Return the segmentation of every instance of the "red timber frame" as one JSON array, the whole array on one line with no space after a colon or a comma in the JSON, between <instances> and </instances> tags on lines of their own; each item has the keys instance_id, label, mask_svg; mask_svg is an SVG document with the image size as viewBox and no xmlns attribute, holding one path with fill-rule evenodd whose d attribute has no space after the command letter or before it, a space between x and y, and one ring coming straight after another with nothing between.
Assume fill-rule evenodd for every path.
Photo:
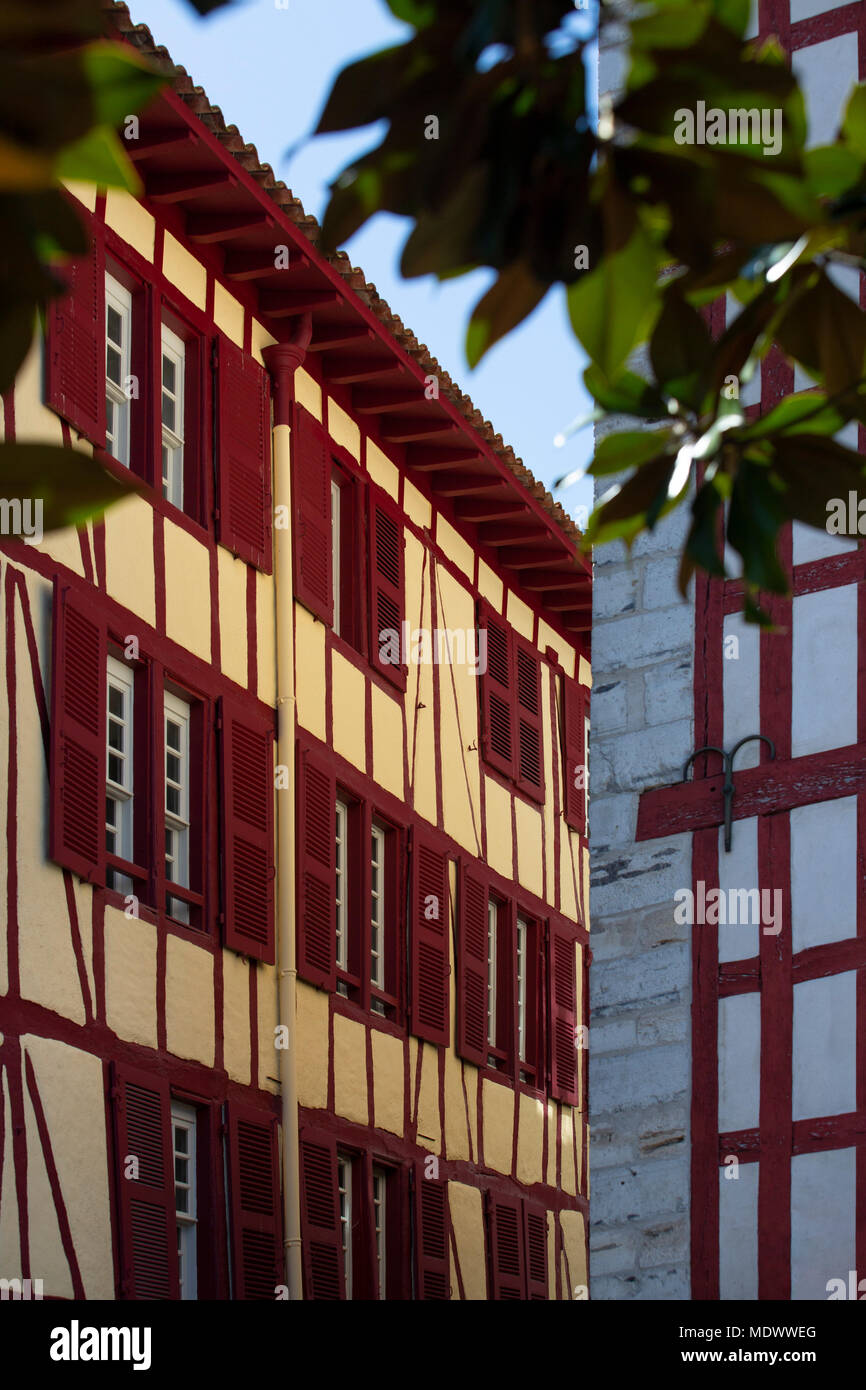
<instances>
[{"instance_id":1,"label":"red timber frame","mask_svg":"<svg viewBox=\"0 0 866 1390\"><path fill-rule=\"evenodd\" d=\"M693 1300L719 1299L719 1172L727 1157L760 1164L758 1195L758 1299L787 1300L791 1297L791 1160L795 1155L854 1147L856 1151L856 1267L866 1268L866 774L866 548L853 551L795 566L790 598L764 598L777 630L760 633L760 732L775 741L776 759L760 744L760 765L735 774L734 820L757 816L759 882L782 890L782 928L778 935L760 932L759 956L719 964L718 926L703 924L692 937L691 1270ZM792 669L792 597L857 584L857 743L852 746L791 758ZM795 807L857 794L857 934L853 938L792 952L789 812ZM856 969L856 1112L795 1121L792 1117L793 991L796 983ZM722 822L722 781L717 758L696 759L692 781L643 793L636 837L638 841L691 831L693 888L719 883L718 829ZM760 993L761 1045L759 1127L720 1134L718 1124L718 1015L720 998L747 992ZM725 616L743 610L742 584L698 577L695 592L694 746L723 746L723 626ZM866 79L866 4L848 4L792 24L788 0L760 0L760 35L777 34L789 53L848 32L858 34L858 81ZM748 408L749 416L762 412L794 390L794 370L775 349L762 363L761 406ZM792 533L789 525L780 536L780 555L785 569L792 574ZM715 333L724 328L724 302L712 306L711 327ZM866 432L859 427L859 449L866 453ZM861 307L866 307L866 288L861 277Z\"/></svg>"}]
</instances>

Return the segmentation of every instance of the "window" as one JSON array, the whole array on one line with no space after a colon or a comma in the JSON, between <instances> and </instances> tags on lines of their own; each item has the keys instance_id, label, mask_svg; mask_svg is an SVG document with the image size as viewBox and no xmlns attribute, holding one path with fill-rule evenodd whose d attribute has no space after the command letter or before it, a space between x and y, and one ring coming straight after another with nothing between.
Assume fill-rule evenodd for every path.
<instances>
[{"instance_id":1,"label":"window","mask_svg":"<svg viewBox=\"0 0 866 1390\"><path fill-rule=\"evenodd\" d=\"M340 1155L337 1164L338 1182L339 1213L346 1299L352 1299L353 1295L352 1193L353 1163L350 1158Z\"/></svg>"},{"instance_id":2,"label":"window","mask_svg":"<svg viewBox=\"0 0 866 1390\"><path fill-rule=\"evenodd\" d=\"M106 448L115 459L126 467L130 466L130 397L126 387L131 373L132 298L129 291L110 275L105 276L106 313L105 317L106 333L105 357L106 367Z\"/></svg>"},{"instance_id":3,"label":"window","mask_svg":"<svg viewBox=\"0 0 866 1390\"><path fill-rule=\"evenodd\" d=\"M196 1115L193 1107L173 1101L171 1111L172 1142L180 1299L193 1300L197 1298L197 1194L196 1171Z\"/></svg>"},{"instance_id":4,"label":"window","mask_svg":"<svg viewBox=\"0 0 866 1390\"><path fill-rule=\"evenodd\" d=\"M331 576L333 601L333 630L337 635L341 634L341 484L336 476L331 479L331 520L332 572Z\"/></svg>"},{"instance_id":5,"label":"window","mask_svg":"<svg viewBox=\"0 0 866 1390\"><path fill-rule=\"evenodd\" d=\"M185 366L185 346L183 340L163 324L161 342L161 472L163 497L181 510L184 504L184 427L185 413L184 390Z\"/></svg>"},{"instance_id":6,"label":"window","mask_svg":"<svg viewBox=\"0 0 866 1390\"><path fill-rule=\"evenodd\" d=\"M374 822L371 829L370 928L370 980L375 989L381 991L385 990L385 944L386 870L385 859L386 831ZM374 999L372 1007L384 1013L384 1007L379 999Z\"/></svg>"},{"instance_id":7,"label":"window","mask_svg":"<svg viewBox=\"0 0 866 1390\"><path fill-rule=\"evenodd\" d=\"M514 983L513 956L509 934L510 918L510 905L490 894L487 907L486 1011L487 1064L497 1070L510 1071L512 1035L510 1009Z\"/></svg>"},{"instance_id":8,"label":"window","mask_svg":"<svg viewBox=\"0 0 866 1390\"><path fill-rule=\"evenodd\" d=\"M133 860L134 766L133 712L134 682L133 672L123 661L109 656L107 675L107 723L105 840L107 854L128 862ZM124 894L133 893L133 881L109 862L106 869L108 886Z\"/></svg>"},{"instance_id":9,"label":"window","mask_svg":"<svg viewBox=\"0 0 866 1390\"><path fill-rule=\"evenodd\" d=\"M518 1007L518 1061L524 1063L526 1059L527 961L527 924L524 918L518 915L517 924L517 985Z\"/></svg>"},{"instance_id":10,"label":"window","mask_svg":"<svg viewBox=\"0 0 866 1390\"><path fill-rule=\"evenodd\" d=\"M545 794L544 771L544 742L542 732L541 664L538 652L485 604L481 604L479 614L479 653L486 656L479 683L480 703L481 747L485 761L535 802L543 802Z\"/></svg>"},{"instance_id":11,"label":"window","mask_svg":"<svg viewBox=\"0 0 866 1390\"><path fill-rule=\"evenodd\" d=\"M488 904L487 939L487 1040L491 1047L495 1048L497 1043L496 1010L497 982L496 978L497 960L497 929L499 908L495 899L491 898Z\"/></svg>"},{"instance_id":12,"label":"window","mask_svg":"<svg viewBox=\"0 0 866 1390\"><path fill-rule=\"evenodd\" d=\"M167 692L164 697L165 809L165 876L167 884L190 887L190 706L176 696ZM180 897L167 892L165 909L178 921L190 923L190 905Z\"/></svg>"},{"instance_id":13,"label":"window","mask_svg":"<svg viewBox=\"0 0 866 1390\"><path fill-rule=\"evenodd\" d=\"M376 1256L377 1296L380 1301L387 1298L387 1241L388 1237L387 1208L388 1174L382 1167L373 1166L373 1203L375 1252Z\"/></svg>"},{"instance_id":14,"label":"window","mask_svg":"<svg viewBox=\"0 0 866 1390\"><path fill-rule=\"evenodd\" d=\"M300 1141L300 1171L302 1244L306 1299L379 1301L410 1297L409 1262L409 1170L370 1152L345 1148L331 1135L303 1126ZM420 1179L426 1196L433 1188L444 1194L444 1184Z\"/></svg>"},{"instance_id":15,"label":"window","mask_svg":"<svg viewBox=\"0 0 866 1390\"><path fill-rule=\"evenodd\" d=\"M347 861L348 845L348 807L344 801L338 799L336 807L335 868L336 883L335 898L336 959L337 969L345 973L348 969L348 933L347 918L348 914L347 891L348 865ZM338 980L337 988L342 994L347 994L348 988L344 980Z\"/></svg>"}]
</instances>

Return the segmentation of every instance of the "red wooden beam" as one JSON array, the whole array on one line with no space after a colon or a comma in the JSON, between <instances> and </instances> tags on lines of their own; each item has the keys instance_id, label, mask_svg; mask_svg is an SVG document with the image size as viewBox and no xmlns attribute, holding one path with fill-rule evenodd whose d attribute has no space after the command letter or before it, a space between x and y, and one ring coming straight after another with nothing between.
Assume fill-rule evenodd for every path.
<instances>
[{"instance_id":1,"label":"red wooden beam","mask_svg":"<svg viewBox=\"0 0 866 1390\"><path fill-rule=\"evenodd\" d=\"M418 417L399 418L389 421L382 431L383 438L391 442L406 443L450 434L458 428L449 417Z\"/></svg>"},{"instance_id":2,"label":"red wooden beam","mask_svg":"<svg viewBox=\"0 0 866 1390\"><path fill-rule=\"evenodd\" d=\"M420 395L419 388L411 390L404 386L390 388L359 388L352 393L353 409L360 414L376 414L392 412L416 404Z\"/></svg>"},{"instance_id":3,"label":"red wooden beam","mask_svg":"<svg viewBox=\"0 0 866 1390\"><path fill-rule=\"evenodd\" d=\"M431 475L431 485L437 494L448 497L468 496L476 492L497 491L506 486L505 481L497 475L462 472L458 471L448 472L444 471Z\"/></svg>"},{"instance_id":4,"label":"red wooden beam","mask_svg":"<svg viewBox=\"0 0 866 1390\"><path fill-rule=\"evenodd\" d=\"M146 179L146 193L148 198L156 202L168 204L182 202L210 191L228 188L233 184L234 180L230 171L221 169L207 170L194 170L172 173L152 175Z\"/></svg>"},{"instance_id":5,"label":"red wooden beam","mask_svg":"<svg viewBox=\"0 0 866 1390\"><path fill-rule=\"evenodd\" d=\"M478 523L489 522L530 515L529 509L525 503L506 498L498 499L469 499L457 500L454 505L455 515L461 520Z\"/></svg>"},{"instance_id":6,"label":"red wooden beam","mask_svg":"<svg viewBox=\"0 0 866 1390\"><path fill-rule=\"evenodd\" d=\"M274 248L258 248L251 250L228 251L225 257L223 272L227 279L238 281L246 281L277 273ZM291 257L290 263L295 264L295 258Z\"/></svg>"},{"instance_id":7,"label":"red wooden beam","mask_svg":"<svg viewBox=\"0 0 866 1390\"><path fill-rule=\"evenodd\" d=\"M521 584L531 591L541 593L547 591L559 590L573 582L579 576L577 571L572 567L565 571L554 572L541 569L532 569L521 575ZM563 565L563 558L561 554L557 558L556 564Z\"/></svg>"},{"instance_id":8,"label":"red wooden beam","mask_svg":"<svg viewBox=\"0 0 866 1390\"><path fill-rule=\"evenodd\" d=\"M551 544L547 546L504 546L499 549L498 557L501 564L513 569L533 569L551 567L561 567L563 560L561 549L551 536ZM557 579L557 586L561 583Z\"/></svg>"},{"instance_id":9,"label":"red wooden beam","mask_svg":"<svg viewBox=\"0 0 866 1390\"><path fill-rule=\"evenodd\" d=\"M191 214L187 220L187 234L191 240L201 244L209 244L229 240L246 232L256 230L266 226L273 226L273 218L262 212L251 210L243 213L227 214L205 213Z\"/></svg>"},{"instance_id":10,"label":"red wooden beam","mask_svg":"<svg viewBox=\"0 0 866 1390\"><path fill-rule=\"evenodd\" d=\"M469 465L476 467L483 464L485 458L469 446L463 449L450 447L430 446L416 444L408 446L406 453L406 466L424 472L433 472L437 470L454 469Z\"/></svg>"},{"instance_id":11,"label":"red wooden beam","mask_svg":"<svg viewBox=\"0 0 866 1390\"><path fill-rule=\"evenodd\" d=\"M479 528L479 539L483 543L494 547L531 542L537 542L543 539L547 533L540 529L537 520L527 517L526 522L505 522L482 524Z\"/></svg>"},{"instance_id":12,"label":"red wooden beam","mask_svg":"<svg viewBox=\"0 0 866 1390\"><path fill-rule=\"evenodd\" d=\"M360 357L334 355L325 358L323 362L323 373L331 381L337 384L349 384L372 380L399 370L393 358L377 357Z\"/></svg>"},{"instance_id":13,"label":"red wooden beam","mask_svg":"<svg viewBox=\"0 0 866 1390\"><path fill-rule=\"evenodd\" d=\"M321 352L340 347L352 346L367 340L374 341L374 336L371 330L363 324L345 323L317 323L308 351ZM392 366L397 365L390 359Z\"/></svg>"},{"instance_id":14,"label":"red wooden beam","mask_svg":"<svg viewBox=\"0 0 866 1390\"><path fill-rule=\"evenodd\" d=\"M134 140L124 140L124 150L134 162L144 161L152 156L193 142L193 132L185 128L169 128L154 130Z\"/></svg>"},{"instance_id":15,"label":"red wooden beam","mask_svg":"<svg viewBox=\"0 0 866 1390\"><path fill-rule=\"evenodd\" d=\"M339 297L337 291L329 289L323 290L263 290L259 293L259 304L262 313L272 318L285 317L293 317L337 302Z\"/></svg>"}]
</instances>

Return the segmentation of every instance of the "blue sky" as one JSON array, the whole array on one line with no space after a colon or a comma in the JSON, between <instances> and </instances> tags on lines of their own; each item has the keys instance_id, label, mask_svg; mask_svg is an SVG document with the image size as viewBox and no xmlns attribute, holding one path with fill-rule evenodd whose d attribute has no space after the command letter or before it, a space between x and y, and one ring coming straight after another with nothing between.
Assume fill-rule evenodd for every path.
<instances>
[{"instance_id":1,"label":"blue sky","mask_svg":"<svg viewBox=\"0 0 866 1390\"><path fill-rule=\"evenodd\" d=\"M134 21L147 23L154 37L221 108L227 124L234 124L315 216L322 217L329 184L348 161L375 143L375 126L355 134L310 138L336 73L354 59L400 40L407 31L381 0L239 0L203 19L186 0L128 0ZM399 255L410 223L383 213L362 228L345 247L353 261L460 386L539 479L550 488L555 477L588 461L591 445L589 429L572 437L563 449L552 445L557 433L588 408L581 381L585 359L569 328L563 290L552 291L528 321L492 350L473 372L466 363L464 344L468 315L494 275L486 270L441 285L432 277L404 281L398 270ZM568 511L591 502L590 484L585 480L557 495Z\"/></svg>"}]
</instances>

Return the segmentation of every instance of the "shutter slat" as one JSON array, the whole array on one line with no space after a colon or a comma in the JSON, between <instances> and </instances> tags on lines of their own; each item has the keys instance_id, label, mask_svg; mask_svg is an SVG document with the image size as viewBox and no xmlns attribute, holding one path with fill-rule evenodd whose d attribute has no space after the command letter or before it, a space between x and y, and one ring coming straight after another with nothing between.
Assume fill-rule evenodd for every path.
<instances>
[{"instance_id":1,"label":"shutter slat","mask_svg":"<svg viewBox=\"0 0 866 1390\"><path fill-rule=\"evenodd\" d=\"M299 788L297 885L298 889L298 970L300 975L311 983L333 990L336 984L336 931L335 908L336 879L335 850L336 784L334 774L311 751L298 749L298 780Z\"/></svg>"},{"instance_id":2,"label":"shutter slat","mask_svg":"<svg viewBox=\"0 0 866 1390\"><path fill-rule=\"evenodd\" d=\"M534 1301L547 1300L549 1296L548 1281L548 1259L547 1214L545 1209L526 1200L524 1204L527 1299Z\"/></svg>"},{"instance_id":3,"label":"shutter slat","mask_svg":"<svg viewBox=\"0 0 866 1390\"><path fill-rule=\"evenodd\" d=\"M517 721L516 780L519 788L538 801L544 801L543 745L542 734L540 664L537 654L523 640L518 640L516 646L516 705Z\"/></svg>"},{"instance_id":4,"label":"shutter slat","mask_svg":"<svg viewBox=\"0 0 866 1390\"><path fill-rule=\"evenodd\" d=\"M520 1300L526 1297L524 1269L524 1227L521 1201L490 1193L488 1197L489 1239L489 1258L493 1300Z\"/></svg>"},{"instance_id":5,"label":"shutter slat","mask_svg":"<svg viewBox=\"0 0 866 1390\"><path fill-rule=\"evenodd\" d=\"M422 1163L415 1168L416 1270L416 1293L419 1300L448 1300L451 1296L449 1252L448 1247L449 1217L447 1191L447 1184L442 1180L425 1177Z\"/></svg>"},{"instance_id":6,"label":"shutter slat","mask_svg":"<svg viewBox=\"0 0 866 1390\"><path fill-rule=\"evenodd\" d=\"M272 509L269 377L256 360L243 352L229 339L220 337L218 351L218 491L219 499L218 540L236 555L268 573L272 571Z\"/></svg>"},{"instance_id":7,"label":"shutter slat","mask_svg":"<svg viewBox=\"0 0 866 1390\"><path fill-rule=\"evenodd\" d=\"M303 1259L306 1299L339 1300L345 1298L345 1276L339 1215L336 1142L328 1136L307 1130L300 1137L301 1181L301 1206L303 1229Z\"/></svg>"},{"instance_id":8,"label":"shutter slat","mask_svg":"<svg viewBox=\"0 0 866 1390\"><path fill-rule=\"evenodd\" d=\"M450 1040L448 906L449 895L448 862L445 854L435 849L417 831L414 839L412 896L413 902L411 957L411 1027L414 1034L435 1044L448 1046Z\"/></svg>"},{"instance_id":9,"label":"shutter slat","mask_svg":"<svg viewBox=\"0 0 866 1390\"><path fill-rule=\"evenodd\" d=\"M584 688L575 680L565 676L563 681L564 691L564 731L565 769L564 810L566 822L583 835L586 830L585 710L586 702Z\"/></svg>"},{"instance_id":10,"label":"shutter slat","mask_svg":"<svg viewBox=\"0 0 866 1390\"><path fill-rule=\"evenodd\" d=\"M276 1118L263 1112L230 1101L228 1105L233 1285L234 1298L241 1300L274 1300L277 1285L283 1282L280 1191Z\"/></svg>"},{"instance_id":11,"label":"shutter slat","mask_svg":"<svg viewBox=\"0 0 866 1390\"><path fill-rule=\"evenodd\" d=\"M222 744L222 855L224 942L231 949L273 965L275 959L274 922L273 811L274 774L271 730L263 723L253 724L250 710L239 702L224 697L221 702Z\"/></svg>"},{"instance_id":12,"label":"shutter slat","mask_svg":"<svg viewBox=\"0 0 866 1390\"><path fill-rule=\"evenodd\" d=\"M294 511L294 584L296 597L328 626L333 622L331 502L331 460L327 434L319 423L302 406L295 404L292 432L293 503Z\"/></svg>"},{"instance_id":13,"label":"shutter slat","mask_svg":"<svg viewBox=\"0 0 866 1390\"><path fill-rule=\"evenodd\" d=\"M72 260L66 270L69 291L62 297L52 301L47 311L46 361L46 402L97 448L104 449L106 444L105 389L105 276L103 248L97 236L85 255Z\"/></svg>"},{"instance_id":14,"label":"shutter slat","mask_svg":"<svg viewBox=\"0 0 866 1390\"><path fill-rule=\"evenodd\" d=\"M577 1083L576 988L576 942L572 929L554 919L550 926L550 1043L551 1093L557 1098L573 1105L578 1103Z\"/></svg>"},{"instance_id":15,"label":"shutter slat","mask_svg":"<svg viewBox=\"0 0 866 1390\"><path fill-rule=\"evenodd\" d=\"M93 618L85 596L57 581L54 586L50 782L51 792L49 846L50 858L92 883L105 883L105 788L107 651L105 630Z\"/></svg>"},{"instance_id":16,"label":"shutter slat","mask_svg":"<svg viewBox=\"0 0 866 1390\"><path fill-rule=\"evenodd\" d=\"M480 627L486 634L486 670L482 676L482 749L486 761L508 778L513 778L515 771L515 709L513 638L511 630L503 620L497 617L487 605L482 605L480 612Z\"/></svg>"},{"instance_id":17,"label":"shutter slat","mask_svg":"<svg viewBox=\"0 0 866 1390\"><path fill-rule=\"evenodd\" d=\"M488 1047L487 1032L487 927L488 887L469 866L464 866L461 884L458 946L457 1051L462 1057L479 1065L486 1064Z\"/></svg>"},{"instance_id":18,"label":"shutter slat","mask_svg":"<svg viewBox=\"0 0 866 1390\"><path fill-rule=\"evenodd\" d=\"M171 1112L168 1080L114 1062L112 1069L116 1151L116 1180L119 1214L121 1297L138 1300L166 1300L179 1298L174 1181L171 1142ZM137 1177L126 1176L134 1171L133 1158L138 1162Z\"/></svg>"},{"instance_id":19,"label":"shutter slat","mask_svg":"<svg viewBox=\"0 0 866 1390\"><path fill-rule=\"evenodd\" d=\"M401 688L406 686L406 667L402 662L394 663L390 660L396 639L402 655L402 627L404 612L404 536L393 503L377 488L371 485L368 495L368 531L370 539L370 652L372 664L391 682Z\"/></svg>"}]
</instances>

